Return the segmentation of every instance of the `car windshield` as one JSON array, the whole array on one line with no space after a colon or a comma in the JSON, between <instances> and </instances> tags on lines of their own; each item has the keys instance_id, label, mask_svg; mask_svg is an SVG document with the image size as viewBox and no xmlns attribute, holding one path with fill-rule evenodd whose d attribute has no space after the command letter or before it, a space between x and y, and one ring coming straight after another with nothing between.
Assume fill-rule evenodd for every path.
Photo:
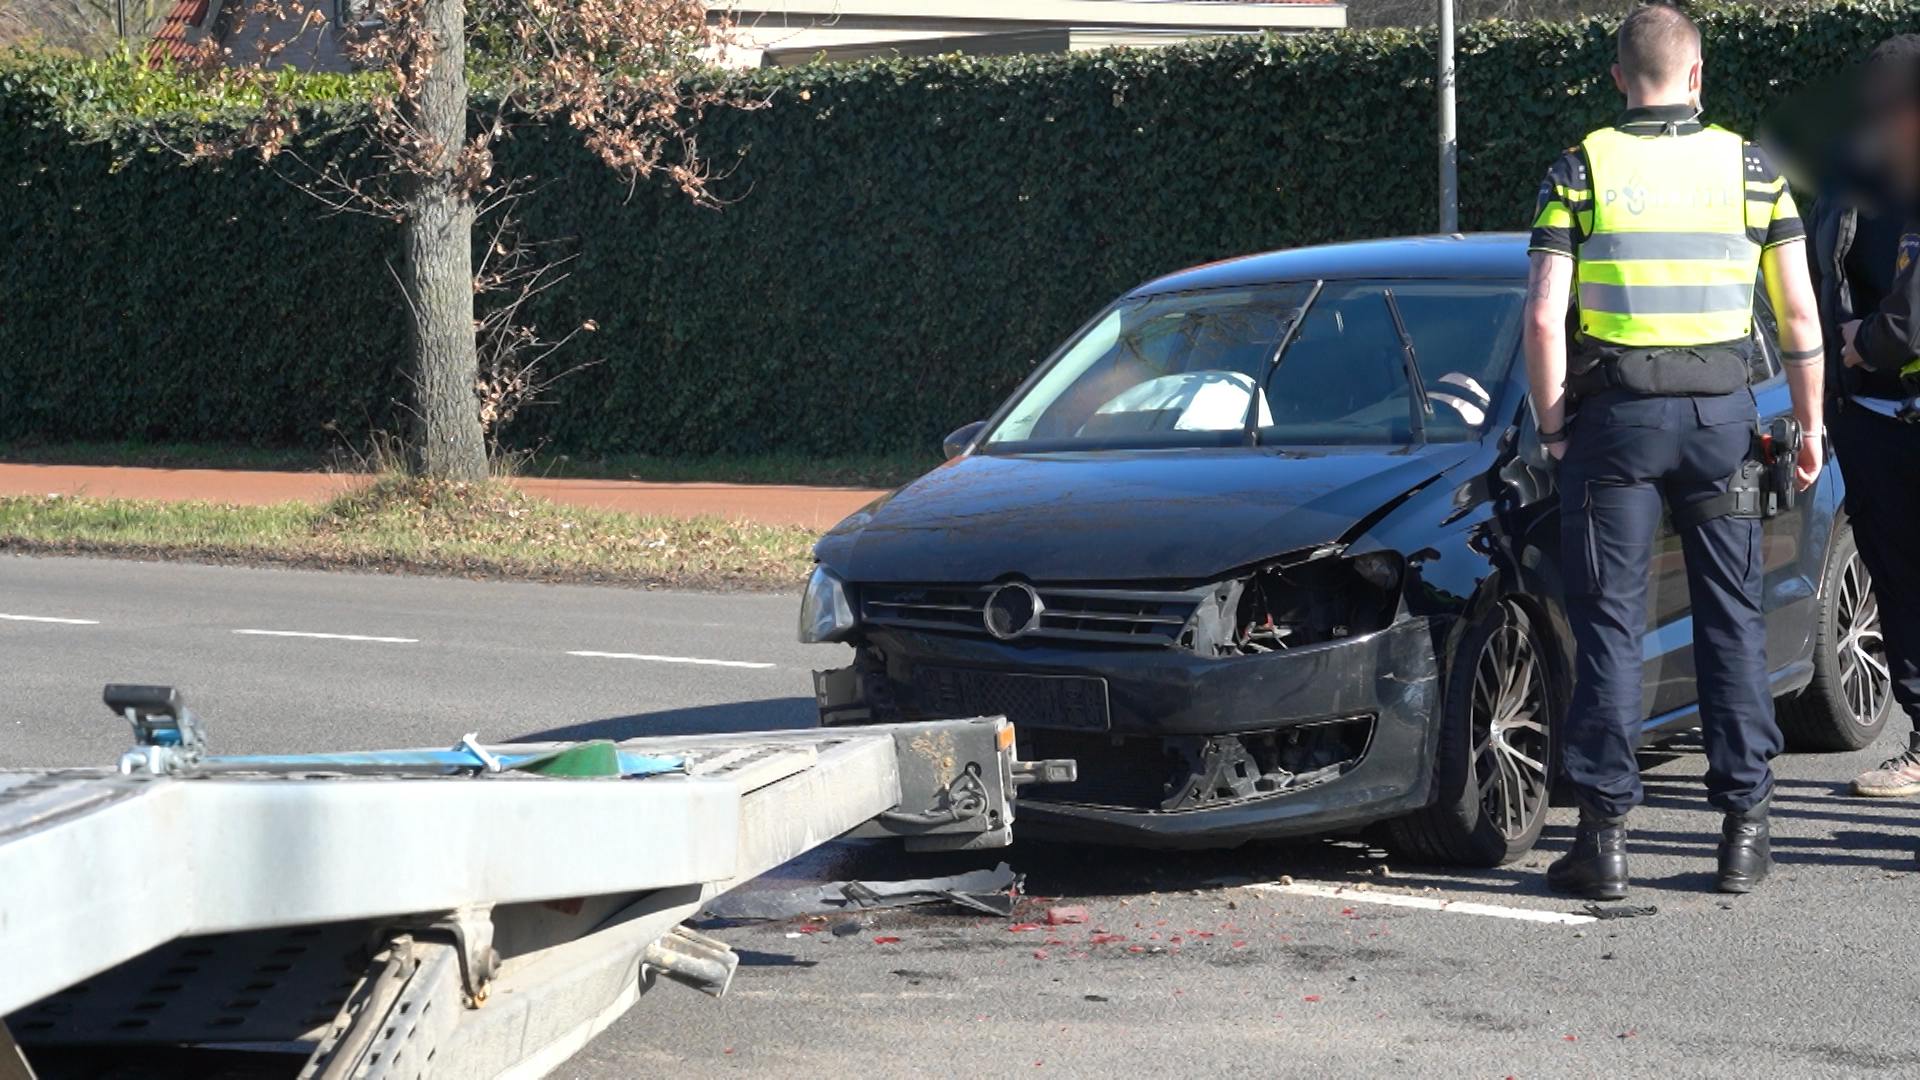
<instances>
[{"instance_id":1,"label":"car windshield","mask_svg":"<svg viewBox=\"0 0 1920 1080\"><path fill-rule=\"evenodd\" d=\"M1161 295L1123 301L1098 318L1015 400L985 441L985 449L998 452L1174 446L1228 446L1255 440L1264 445L1389 445L1470 440L1486 430L1491 405L1516 352L1523 292L1519 282L1404 280L1295 283ZM1411 378L1396 309L1417 360L1417 378Z\"/></svg>"}]
</instances>

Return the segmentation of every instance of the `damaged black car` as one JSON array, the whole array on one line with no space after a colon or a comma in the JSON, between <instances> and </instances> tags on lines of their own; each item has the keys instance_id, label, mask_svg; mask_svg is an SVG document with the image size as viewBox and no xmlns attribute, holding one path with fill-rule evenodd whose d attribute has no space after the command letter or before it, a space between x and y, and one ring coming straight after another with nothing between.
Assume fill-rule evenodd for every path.
<instances>
[{"instance_id":1,"label":"damaged black car","mask_svg":"<svg viewBox=\"0 0 1920 1080\"><path fill-rule=\"evenodd\" d=\"M987 419L952 434L946 464L850 517L820 541L801 616L801 639L850 645L851 663L815 676L824 724L1007 714L1016 724L1022 757L1077 759L1078 779L1023 791L1021 831L1127 844L1210 846L1375 827L1395 849L1425 860L1489 866L1520 857L1538 840L1557 777L1555 733L1568 696L1571 645L1560 602L1557 494L1526 403L1520 336L1527 261L1524 236L1493 235L1370 242L1286 251L1199 268L1143 285L1094 317ZM1769 656L1782 726L1798 749L1852 749L1872 741L1886 720L1891 693L1867 580L1841 510L1838 471L1827 470L1818 487L1764 527ZM1645 738L1654 742L1697 726L1691 623L1677 535L1667 528L1657 540L1646 641ZM1787 413L1788 392L1764 318L1752 381L1763 415Z\"/></svg>"}]
</instances>

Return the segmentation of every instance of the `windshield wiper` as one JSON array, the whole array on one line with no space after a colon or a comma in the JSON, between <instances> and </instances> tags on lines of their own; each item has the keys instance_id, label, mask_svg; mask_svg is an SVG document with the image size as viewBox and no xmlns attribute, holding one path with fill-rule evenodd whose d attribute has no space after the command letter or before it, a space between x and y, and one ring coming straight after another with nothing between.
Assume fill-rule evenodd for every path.
<instances>
[{"instance_id":1,"label":"windshield wiper","mask_svg":"<svg viewBox=\"0 0 1920 1080\"><path fill-rule=\"evenodd\" d=\"M1403 370L1410 389L1409 406L1411 432L1415 445L1423 446L1427 443L1426 418L1434 414L1424 380L1417 365L1416 351L1396 299L1390 289L1384 289L1382 293L1401 345Z\"/></svg>"},{"instance_id":2,"label":"windshield wiper","mask_svg":"<svg viewBox=\"0 0 1920 1080\"><path fill-rule=\"evenodd\" d=\"M1290 323L1284 330L1268 365L1267 371L1256 389L1256 393L1249 405L1243 434L1247 445L1256 445L1258 441L1258 418L1259 408L1278 366L1293 342L1299 330L1324 287L1324 280L1315 280L1311 289Z\"/></svg>"}]
</instances>

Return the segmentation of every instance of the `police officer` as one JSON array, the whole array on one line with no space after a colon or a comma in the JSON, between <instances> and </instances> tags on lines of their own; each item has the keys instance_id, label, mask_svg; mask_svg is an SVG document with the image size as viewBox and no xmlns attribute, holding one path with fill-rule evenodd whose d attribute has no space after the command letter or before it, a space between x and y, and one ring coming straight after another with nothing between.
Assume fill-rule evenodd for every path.
<instances>
[{"instance_id":1,"label":"police officer","mask_svg":"<svg viewBox=\"0 0 1920 1080\"><path fill-rule=\"evenodd\" d=\"M1765 667L1760 520L1713 511L1752 447L1758 414L1749 386L1754 282L1762 271L1775 309L1797 418L1807 434L1794 479L1804 489L1821 467L1821 336L1796 209L1781 177L1757 146L1699 121L1702 62L1699 30L1675 7L1656 3L1635 10L1619 27L1613 78L1628 106L1616 125L1593 132L1550 168L1532 231L1525 349L1540 440L1560 462L1563 571L1568 616L1577 650L1574 692L1563 728L1564 765L1581 814L1572 850L1548 869L1549 887L1598 900L1624 897L1628 884L1625 818L1644 798L1635 756L1642 719L1642 648L1652 541L1665 504L1680 530L1694 621L1694 656L1707 755L1709 800L1725 813L1717 885L1726 892L1750 891L1772 868L1766 817L1772 789L1770 762L1781 746ZM1569 297L1578 317L1569 340Z\"/></svg>"},{"instance_id":2,"label":"police officer","mask_svg":"<svg viewBox=\"0 0 1920 1080\"><path fill-rule=\"evenodd\" d=\"M1912 543L1920 528L1920 431L1912 400L1920 385L1912 371L1920 357L1920 279L1913 270L1920 261L1920 34L1887 39L1869 56L1863 78L1865 130L1847 171L1861 198L1823 197L1814 217L1813 260L1829 351L1828 388L1837 403L1831 419L1833 445L1846 483L1847 510L1861 557L1870 574L1884 642L1883 656L1895 701L1920 726L1920 551ZM1907 749L1854 779L1855 794L1889 799L1920 794L1920 730L1914 731Z\"/></svg>"}]
</instances>

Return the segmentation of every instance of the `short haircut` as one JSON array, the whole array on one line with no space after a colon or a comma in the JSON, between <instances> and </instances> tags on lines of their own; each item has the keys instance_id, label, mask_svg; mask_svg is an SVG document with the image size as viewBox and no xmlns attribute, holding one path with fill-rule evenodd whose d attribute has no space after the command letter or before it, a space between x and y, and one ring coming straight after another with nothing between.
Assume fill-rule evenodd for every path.
<instances>
[{"instance_id":1,"label":"short haircut","mask_svg":"<svg viewBox=\"0 0 1920 1080\"><path fill-rule=\"evenodd\" d=\"M1909 33L1893 36L1881 42L1870 52L1865 65L1865 73L1869 108L1912 104L1920 100L1920 34Z\"/></svg>"},{"instance_id":2,"label":"short haircut","mask_svg":"<svg viewBox=\"0 0 1920 1080\"><path fill-rule=\"evenodd\" d=\"M1617 33L1617 58L1624 77L1629 81L1646 85L1665 85L1679 78L1700 54L1701 36L1693 21L1671 3L1654 2L1637 8L1621 24Z\"/></svg>"}]
</instances>

